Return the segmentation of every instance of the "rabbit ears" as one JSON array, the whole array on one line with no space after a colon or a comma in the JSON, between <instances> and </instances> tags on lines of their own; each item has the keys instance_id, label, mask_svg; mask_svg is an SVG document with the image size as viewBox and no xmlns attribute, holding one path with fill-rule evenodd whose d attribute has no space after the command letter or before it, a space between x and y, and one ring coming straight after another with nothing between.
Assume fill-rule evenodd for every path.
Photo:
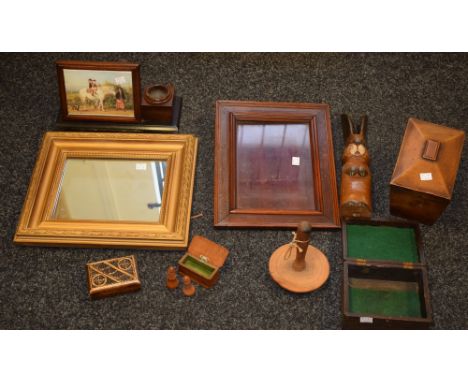
<instances>
[{"instance_id":1,"label":"rabbit ears","mask_svg":"<svg viewBox=\"0 0 468 382\"><path fill-rule=\"evenodd\" d=\"M362 115L360 121L360 125L358 129L355 128L353 120L351 115L347 114L342 114L341 117L342 122L343 134L345 141L347 141L351 135L359 135L364 143L366 138L368 119L367 115Z\"/></svg>"}]
</instances>

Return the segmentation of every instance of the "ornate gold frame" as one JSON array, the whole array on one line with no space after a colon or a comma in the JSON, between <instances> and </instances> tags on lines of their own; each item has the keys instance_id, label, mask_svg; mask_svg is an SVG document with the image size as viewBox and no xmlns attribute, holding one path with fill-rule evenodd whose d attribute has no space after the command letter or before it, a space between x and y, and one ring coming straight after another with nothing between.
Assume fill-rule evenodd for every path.
<instances>
[{"instance_id":1,"label":"ornate gold frame","mask_svg":"<svg viewBox=\"0 0 468 382\"><path fill-rule=\"evenodd\" d=\"M44 137L29 187L14 239L14 243L29 245L55 245L105 247L125 247L181 249L187 247L198 139L191 135L175 135L119 133L75 132L47 132ZM81 221L59 221L51 219L53 208L66 158L84 158L152 159L167 160L167 173L163 195L163 209L159 223L135 222Z\"/></svg>"}]
</instances>

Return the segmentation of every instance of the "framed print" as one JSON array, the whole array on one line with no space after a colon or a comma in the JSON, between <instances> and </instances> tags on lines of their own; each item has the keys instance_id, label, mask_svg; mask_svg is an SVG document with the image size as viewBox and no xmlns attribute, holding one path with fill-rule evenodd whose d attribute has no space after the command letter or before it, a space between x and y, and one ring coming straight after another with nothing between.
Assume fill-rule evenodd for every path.
<instances>
[{"instance_id":1,"label":"framed print","mask_svg":"<svg viewBox=\"0 0 468 382\"><path fill-rule=\"evenodd\" d=\"M34 170L14 240L17 244L42 245L61 245L107 247L132 247L182 249L187 247L197 146L197 138L191 135L174 135L119 133L75 132L46 132Z\"/></svg>"},{"instance_id":2,"label":"framed print","mask_svg":"<svg viewBox=\"0 0 468 382\"><path fill-rule=\"evenodd\" d=\"M296 227L299 222L305 220L315 227L328 228L336 228L340 227L332 136L328 105L321 104L234 101L217 101L216 108L214 221L215 227Z\"/></svg>"},{"instance_id":3,"label":"framed print","mask_svg":"<svg viewBox=\"0 0 468 382\"><path fill-rule=\"evenodd\" d=\"M137 122L141 120L141 97L139 64L79 61L59 61L56 63L61 107L61 118L65 121L84 121Z\"/></svg>"}]
</instances>

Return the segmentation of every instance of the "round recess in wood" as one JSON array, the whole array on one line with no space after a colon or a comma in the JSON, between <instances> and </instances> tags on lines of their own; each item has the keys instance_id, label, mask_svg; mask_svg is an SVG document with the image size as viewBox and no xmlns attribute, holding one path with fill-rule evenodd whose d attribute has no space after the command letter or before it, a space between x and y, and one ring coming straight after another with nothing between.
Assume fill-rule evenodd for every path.
<instances>
[{"instance_id":1,"label":"round recess in wood","mask_svg":"<svg viewBox=\"0 0 468 382\"><path fill-rule=\"evenodd\" d=\"M174 93L174 85L170 84L165 85L160 84L151 86L145 88L144 94L144 98L147 103L152 104L160 104L164 103L168 101L173 97Z\"/></svg>"},{"instance_id":2,"label":"round recess in wood","mask_svg":"<svg viewBox=\"0 0 468 382\"><path fill-rule=\"evenodd\" d=\"M285 289L297 293L305 293L310 292L319 288L325 283L329 276L330 268L328 260L324 254L316 248L309 245L305 257L306 266L304 270L300 271L294 270L292 265L296 257L296 249L292 250L289 256L286 255L290 248L289 243L278 248L272 255L269 262L269 271L272 279Z\"/></svg>"}]
</instances>

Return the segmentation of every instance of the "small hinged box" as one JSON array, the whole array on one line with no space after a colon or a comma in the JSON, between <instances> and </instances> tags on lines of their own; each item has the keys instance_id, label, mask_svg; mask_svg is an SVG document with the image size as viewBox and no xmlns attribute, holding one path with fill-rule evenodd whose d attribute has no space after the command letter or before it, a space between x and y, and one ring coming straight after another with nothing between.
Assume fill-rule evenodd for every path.
<instances>
[{"instance_id":1,"label":"small hinged box","mask_svg":"<svg viewBox=\"0 0 468 382\"><path fill-rule=\"evenodd\" d=\"M194 236L185 255L178 262L180 273L188 276L204 287L210 287L215 284L219 277L219 273L220 269L224 264L229 252L226 248L211 241L201 236Z\"/></svg>"},{"instance_id":2,"label":"small hinged box","mask_svg":"<svg viewBox=\"0 0 468 382\"><path fill-rule=\"evenodd\" d=\"M450 202L460 161L465 135L464 131L454 129L415 119L411 117L408 122L397 161L390 184L390 210L393 215L400 216L426 224L433 224L439 217Z\"/></svg>"},{"instance_id":3,"label":"small hinged box","mask_svg":"<svg viewBox=\"0 0 468 382\"><path fill-rule=\"evenodd\" d=\"M432 313L427 273L419 228L417 224L399 221L375 220L347 220L343 225L343 252L344 260L343 293L343 327L347 329L424 329L432 325Z\"/></svg>"}]
</instances>

